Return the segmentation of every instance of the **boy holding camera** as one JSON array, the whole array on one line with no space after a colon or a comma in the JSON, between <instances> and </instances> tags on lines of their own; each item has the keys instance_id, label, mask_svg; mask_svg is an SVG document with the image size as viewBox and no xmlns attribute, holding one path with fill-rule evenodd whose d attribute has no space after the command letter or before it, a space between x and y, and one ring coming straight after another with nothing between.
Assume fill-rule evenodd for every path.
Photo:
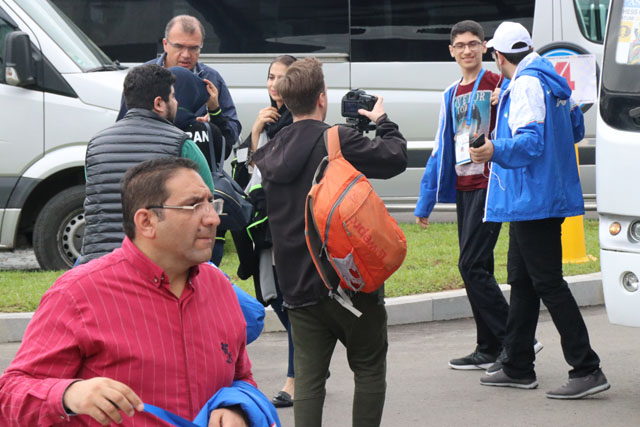
<instances>
[{"instance_id":1,"label":"boy holding camera","mask_svg":"<svg viewBox=\"0 0 640 427\"><path fill-rule=\"evenodd\" d=\"M321 427L327 372L336 343L339 339L346 347L349 364L354 373L355 387L353 406L353 426L376 426L380 424L385 399L387 338L386 313L382 288L372 294L360 293L350 295L355 308L364 314L358 318L333 298L319 275L308 251L305 236L305 201L311 187L314 174L320 162L327 154L324 139L325 132L330 126L324 122L328 106L326 88L320 62L314 58L305 58L292 64L276 84L276 88L293 117L293 123L279 132L272 140L252 156L262 175L272 236L276 271L291 323L294 348L294 362L296 377L296 390L294 402L295 426ZM375 122L377 126L376 137L370 140L351 127L341 126L339 130L342 154L353 166L370 178L390 178L405 170L407 161L406 142L395 123L389 120L382 107L382 98L378 99L370 112L359 108L358 113ZM336 288L339 281L336 274L334 284Z\"/></svg>"}]
</instances>

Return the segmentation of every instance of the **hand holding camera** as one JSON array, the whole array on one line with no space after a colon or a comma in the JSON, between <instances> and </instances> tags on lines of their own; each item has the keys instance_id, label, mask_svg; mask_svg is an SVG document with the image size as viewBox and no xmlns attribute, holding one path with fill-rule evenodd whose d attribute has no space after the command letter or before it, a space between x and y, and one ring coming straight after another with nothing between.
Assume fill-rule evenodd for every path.
<instances>
[{"instance_id":1,"label":"hand holding camera","mask_svg":"<svg viewBox=\"0 0 640 427\"><path fill-rule=\"evenodd\" d=\"M341 112L342 116L347 118L347 124L355 127L362 132L366 131L375 130L375 123L385 112L382 105L383 98L367 94L363 89L355 89L348 92L343 96L341 106ZM375 122L373 125L369 125L369 121Z\"/></svg>"},{"instance_id":2,"label":"hand holding camera","mask_svg":"<svg viewBox=\"0 0 640 427\"><path fill-rule=\"evenodd\" d=\"M375 123L378 119L380 117L385 114L385 112L382 104L383 102L383 98L379 96L375 97L376 101L372 109L369 111L363 108L358 109L358 114L366 117L370 120Z\"/></svg>"}]
</instances>

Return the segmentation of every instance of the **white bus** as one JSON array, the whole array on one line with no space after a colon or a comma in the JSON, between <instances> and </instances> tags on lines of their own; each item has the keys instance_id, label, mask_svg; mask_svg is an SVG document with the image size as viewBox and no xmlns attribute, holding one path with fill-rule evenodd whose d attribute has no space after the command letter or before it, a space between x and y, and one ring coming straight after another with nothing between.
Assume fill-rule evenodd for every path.
<instances>
[{"instance_id":1,"label":"white bus","mask_svg":"<svg viewBox=\"0 0 640 427\"><path fill-rule=\"evenodd\" d=\"M341 123L339 101L350 88L360 88L384 96L385 108L409 142L409 169L392 180L374 182L377 191L391 209L412 211L417 200L420 180L433 144L442 91L461 73L448 51L450 27L462 19L474 19L482 25L488 39L503 20L519 21L531 32L535 48L541 53L594 53L600 63L608 0L383 0L280 0L276 2L251 0L53 0L80 28L112 58L126 64L137 63L153 58L162 51L161 42L166 22L176 14L190 13L202 20L206 34L201 60L219 70L229 87L243 126L243 137L248 134L258 112L268 101L265 86L267 65L277 54L288 53L299 56L316 55L323 61L330 102L328 122ZM579 145L583 191L588 206L595 206L595 107L586 116L586 140ZM486 67L496 70L488 54Z\"/></svg>"},{"instance_id":2,"label":"white bus","mask_svg":"<svg viewBox=\"0 0 640 427\"><path fill-rule=\"evenodd\" d=\"M597 123L597 172L596 176L598 213L600 222L599 229L601 266L605 303L610 323L640 327L640 294L639 287L640 267L640 195L634 189L638 179L638 163L640 153L640 0L612 0L604 54Z\"/></svg>"}]
</instances>

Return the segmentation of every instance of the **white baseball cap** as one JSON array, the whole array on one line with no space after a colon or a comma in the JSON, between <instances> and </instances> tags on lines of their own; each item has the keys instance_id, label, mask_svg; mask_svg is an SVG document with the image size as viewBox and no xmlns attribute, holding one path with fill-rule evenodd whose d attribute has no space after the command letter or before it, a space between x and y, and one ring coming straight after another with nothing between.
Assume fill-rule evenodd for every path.
<instances>
[{"instance_id":1,"label":"white baseball cap","mask_svg":"<svg viewBox=\"0 0 640 427\"><path fill-rule=\"evenodd\" d=\"M493 48L497 51L503 53L517 53L529 50L532 45L531 38L526 28L519 23L506 21L500 24L496 30L492 39L488 41L487 46L489 48ZM525 43L527 46L516 48L512 47L517 43Z\"/></svg>"}]
</instances>

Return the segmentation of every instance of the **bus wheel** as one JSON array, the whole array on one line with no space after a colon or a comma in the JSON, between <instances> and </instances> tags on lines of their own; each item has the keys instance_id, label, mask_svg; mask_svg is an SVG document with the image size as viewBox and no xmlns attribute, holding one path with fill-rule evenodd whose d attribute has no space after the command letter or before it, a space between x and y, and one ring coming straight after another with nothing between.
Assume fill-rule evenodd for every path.
<instances>
[{"instance_id":1,"label":"bus wheel","mask_svg":"<svg viewBox=\"0 0 640 427\"><path fill-rule=\"evenodd\" d=\"M46 270L55 270L71 268L79 257L85 225L85 220L83 206L85 195L85 185L77 185L59 193L46 203L36 220L33 235L33 246L36 258L41 267Z\"/></svg>"}]
</instances>

